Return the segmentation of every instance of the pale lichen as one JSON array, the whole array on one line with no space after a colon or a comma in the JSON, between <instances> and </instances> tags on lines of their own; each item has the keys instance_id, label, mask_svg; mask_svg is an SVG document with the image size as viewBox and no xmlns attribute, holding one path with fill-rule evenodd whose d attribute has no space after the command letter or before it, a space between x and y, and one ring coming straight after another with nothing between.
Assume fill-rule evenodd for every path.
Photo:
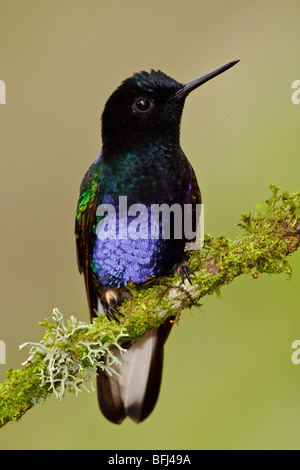
<instances>
[{"instance_id":1,"label":"pale lichen","mask_svg":"<svg viewBox=\"0 0 300 470\"><path fill-rule=\"evenodd\" d=\"M36 360L37 356L43 356L43 367L39 373L41 382L41 386L47 386L49 392L53 392L61 401L64 397L66 390L73 391L76 395L83 389L89 391L94 390L93 383L93 379L97 372L98 367L106 371L110 374L116 373L114 369L113 365L119 363L119 359L113 354L113 348L117 348L122 352L127 351L119 345L120 339L129 335L121 331L117 337L112 341L108 341L104 332L105 342L100 338L96 341L89 343L77 340L79 332L86 332L93 329L93 324L87 324L79 321L72 315L68 321L68 326L66 326L63 315L58 309L54 309L52 316L55 323L51 324L46 320L43 324L47 326L47 331L43 339L38 343L29 342L21 344L20 349L26 347L30 347L30 354L28 359L23 365Z\"/></svg>"}]
</instances>

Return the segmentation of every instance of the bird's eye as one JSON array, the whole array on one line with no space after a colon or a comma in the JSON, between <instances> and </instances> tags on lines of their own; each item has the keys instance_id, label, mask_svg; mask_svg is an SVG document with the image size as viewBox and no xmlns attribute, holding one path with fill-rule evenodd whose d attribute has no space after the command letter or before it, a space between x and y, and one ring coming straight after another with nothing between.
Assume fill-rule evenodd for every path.
<instances>
[{"instance_id":1,"label":"bird's eye","mask_svg":"<svg viewBox=\"0 0 300 470\"><path fill-rule=\"evenodd\" d=\"M134 104L135 108L139 111L141 112L145 112L149 110L152 107L153 103L149 99L145 98L139 98Z\"/></svg>"}]
</instances>

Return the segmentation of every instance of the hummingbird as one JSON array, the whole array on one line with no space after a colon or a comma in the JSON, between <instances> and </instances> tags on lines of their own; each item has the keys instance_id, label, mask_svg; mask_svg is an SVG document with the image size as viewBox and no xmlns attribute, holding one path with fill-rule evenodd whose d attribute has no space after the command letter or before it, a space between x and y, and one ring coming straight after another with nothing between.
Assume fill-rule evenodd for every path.
<instances>
[{"instance_id":1,"label":"hummingbird","mask_svg":"<svg viewBox=\"0 0 300 470\"><path fill-rule=\"evenodd\" d=\"M148 215L154 204L180 205L191 204L193 213L193 228L197 222L195 207L201 203L201 195L195 172L180 146L180 124L186 98L195 89L235 65L239 60L234 60L186 84L178 82L161 71L141 71L123 81L107 100L101 118L102 149L100 155L89 168L81 183L75 225L75 231L79 272L84 274L85 284L91 321L96 316L104 313L110 321L120 321L119 305L130 295L126 287L129 282L141 284L176 271L180 273L183 282L188 281L192 283L186 248L187 240L184 234L180 237L175 236L175 223L173 217L168 238L164 237L160 220L157 237L120 237L121 219L120 198L126 196L126 203L131 207L136 204L143 205ZM105 417L113 423L120 424L127 416L137 423L146 419L152 411L158 399L162 374L164 345L172 327L172 322L169 318L164 324L145 333L142 339L126 346L127 352L121 356L117 350L114 355L119 355L120 363L114 367L119 374L109 375L99 367L97 378L98 400L100 408ZM111 219L117 227L112 236L98 237L99 224L105 220L104 213L99 214L99 206L114 209ZM151 218L146 219L146 232L151 234ZM127 216L125 230L133 220L132 216Z\"/></svg>"}]
</instances>

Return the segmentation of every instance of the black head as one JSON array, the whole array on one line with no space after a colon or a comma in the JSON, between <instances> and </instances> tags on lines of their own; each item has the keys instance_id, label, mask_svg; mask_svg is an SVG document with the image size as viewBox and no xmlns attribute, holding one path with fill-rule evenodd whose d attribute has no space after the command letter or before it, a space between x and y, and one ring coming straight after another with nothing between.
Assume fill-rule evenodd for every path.
<instances>
[{"instance_id":1,"label":"black head","mask_svg":"<svg viewBox=\"0 0 300 470\"><path fill-rule=\"evenodd\" d=\"M133 76L127 79L115 90L106 103L102 116L102 136L104 153L117 153L131 150L139 145L170 134L175 138L179 135L179 129L184 100L178 100L174 102L168 100L184 86L162 72L152 70L150 74L144 71Z\"/></svg>"},{"instance_id":2,"label":"black head","mask_svg":"<svg viewBox=\"0 0 300 470\"><path fill-rule=\"evenodd\" d=\"M202 84L231 67L238 61L233 61L187 84L182 84L171 78L161 71L141 72L127 79L115 90L106 103L102 116L102 131L103 149L105 157L130 151L140 145L155 141L161 138L170 139L175 143L179 143L180 122L185 100L190 92Z\"/></svg>"}]
</instances>

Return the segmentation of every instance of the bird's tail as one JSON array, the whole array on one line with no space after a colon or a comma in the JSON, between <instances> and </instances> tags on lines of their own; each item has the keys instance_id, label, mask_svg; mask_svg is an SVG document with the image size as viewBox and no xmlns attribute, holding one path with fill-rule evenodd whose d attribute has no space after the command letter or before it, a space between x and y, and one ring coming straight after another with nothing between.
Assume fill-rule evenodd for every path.
<instances>
[{"instance_id":1,"label":"bird's tail","mask_svg":"<svg viewBox=\"0 0 300 470\"><path fill-rule=\"evenodd\" d=\"M158 328L151 329L144 335L142 339L129 346L126 353L121 354L118 350L114 351L114 355L118 357L121 363L114 367L120 376L114 374L111 376L106 372L99 369L97 378L98 398L100 408L105 417L113 423L120 424L127 416L137 423L143 421L152 411L156 403L159 393L162 374L164 344L169 334L173 324L168 320Z\"/></svg>"}]
</instances>

